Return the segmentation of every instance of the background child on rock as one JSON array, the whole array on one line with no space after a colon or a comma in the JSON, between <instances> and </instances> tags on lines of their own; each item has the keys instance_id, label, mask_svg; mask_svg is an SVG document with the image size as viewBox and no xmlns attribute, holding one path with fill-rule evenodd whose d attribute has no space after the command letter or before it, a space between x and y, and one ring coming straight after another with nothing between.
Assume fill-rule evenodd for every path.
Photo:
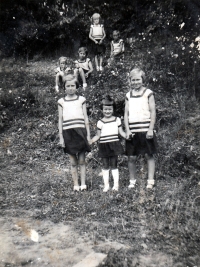
<instances>
[{"instance_id":1,"label":"background child on rock","mask_svg":"<svg viewBox=\"0 0 200 267\"><path fill-rule=\"evenodd\" d=\"M113 116L115 104L112 98L108 94L102 101L102 105L103 113L104 117L97 122L97 134L91 140L91 144L95 142L100 139L99 144L99 157L102 158L103 165L102 174L103 172L104 187L103 191L106 192L109 190L109 167L111 167L112 177L113 175L114 183L113 190L118 191L119 183L119 172L117 167L118 155L123 154L123 148L119 140L119 134L126 139L126 135L122 128L121 122L120 118Z\"/></svg>"},{"instance_id":2,"label":"background child on rock","mask_svg":"<svg viewBox=\"0 0 200 267\"><path fill-rule=\"evenodd\" d=\"M128 165L130 177L130 183L129 188L134 188L136 181L136 166L135 162L137 156L141 155L145 155L148 165L148 173L147 188L152 188L154 184L155 162L153 155L156 153L156 139L154 133L154 128L156 116L156 112L154 96L151 90L146 88L143 84L145 75L143 71L139 69L133 69L130 73L129 77L130 91L126 94L125 107L124 121L127 135L130 139L126 141L126 153L128 157Z\"/></svg>"},{"instance_id":3,"label":"background child on rock","mask_svg":"<svg viewBox=\"0 0 200 267\"><path fill-rule=\"evenodd\" d=\"M92 26L91 24L90 30L89 37L94 43L94 44L95 63L97 71L102 71L103 69L102 65L103 61L103 56L105 52L105 47L103 43L103 41L106 36L103 24L100 24L100 14L96 13L94 13L91 18ZM99 57L99 61L98 59Z\"/></svg>"},{"instance_id":4,"label":"background child on rock","mask_svg":"<svg viewBox=\"0 0 200 267\"><path fill-rule=\"evenodd\" d=\"M56 68L55 73L56 71L56 75L55 84L56 82L55 88L56 92L59 92L59 87L63 87L63 83L64 77L65 76L69 74L74 74L77 78L78 76L78 70L75 68L73 68L73 62L69 62L69 60L65 57L60 57L59 60L59 67Z\"/></svg>"},{"instance_id":5,"label":"background child on rock","mask_svg":"<svg viewBox=\"0 0 200 267\"><path fill-rule=\"evenodd\" d=\"M76 68L78 69L78 73L79 73L81 78L83 82L83 88L86 88L87 86L86 80L90 75L93 71L93 67L90 59L88 57L87 59L88 52L87 48L83 47L80 47L78 51L78 58L75 62Z\"/></svg>"},{"instance_id":6,"label":"background child on rock","mask_svg":"<svg viewBox=\"0 0 200 267\"><path fill-rule=\"evenodd\" d=\"M80 167L81 183L80 187L81 191L86 189L85 178L86 173L85 158L85 152L90 151L88 141L90 141L90 134L89 123L86 108L86 100L84 97L76 95L76 92L78 84L75 75L66 75L64 79L65 97L58 100L59 123L59 127L60 145L64 148L64 152L68 154L70 159L72 174L74 185L74 191L79 191L78 176L78 164Z\"/></svg>"},{"instance_id":7,"label":"background child on rock","mask_svg":"<svg viewBox=\"0 0 200 267\"><path fill-rule=\"evenodd\" d=\"M124 44L123 39L120 39L120 32L116 30L114 31L113 32L113 40L111 42L111 50L110 59L108 61L109 66L111 64L112 64L115 59L118 60L120 60L124 52Z\"/></svg>"}]
</instances>

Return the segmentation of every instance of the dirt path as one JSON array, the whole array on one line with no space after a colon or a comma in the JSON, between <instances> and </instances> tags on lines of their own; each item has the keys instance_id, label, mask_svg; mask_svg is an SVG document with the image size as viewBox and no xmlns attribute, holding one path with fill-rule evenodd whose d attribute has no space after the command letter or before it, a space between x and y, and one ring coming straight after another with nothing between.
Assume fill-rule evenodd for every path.
<instances>
[{"instance_id":1,"label":"dirt path","mask_svg":"<svg viewBox=\"0 0 200 267\"><path fill-rule=\"evenodd\" d=\"M1 228L0 229L0 245L1 249L0 256L0 266L41 266L62 267L70 267L74 266L85 258L86 256L94 254L100 251L104 251L104 254L100 253L105 257L107 252L112 248L117 249L124 248L124 245L116 242L102 242L99 240L97 245L91 237L86 233L83 235L79 235L71 224L65 224L61 223L55 224L49 221L32 220L27 218L1 218L0 221Z\"/></svg>"}]
</instances>

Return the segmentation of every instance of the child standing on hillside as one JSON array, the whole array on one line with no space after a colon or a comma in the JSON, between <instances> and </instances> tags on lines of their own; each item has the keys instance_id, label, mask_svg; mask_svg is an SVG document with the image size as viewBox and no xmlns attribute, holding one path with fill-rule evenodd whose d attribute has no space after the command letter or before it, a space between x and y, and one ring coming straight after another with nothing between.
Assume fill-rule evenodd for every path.
<instances>
[{"instance_id":1,"label":"child standing on hillside","mask_svg":"<svg viewBox=\"0 0 200 267\"><path fill-rule=\"evenodd\" d=\"M121 122L120 118L113 116L114 109L115 105L114 101L108 94L102 101L102 105L103 113L104 117L97 122L97 135L92 138L90 143L93 143L100 139L99 146L99 157L102 158L103 166L102 172L103 172L104 187L103 192L107 192L109 189L109 166L111 167L112 177L113 175L114 183L113 190L118 191L119 183L119 172L117 167L118 155L123 154L123 148L119 140L119 134L126 139L126 135L122 128Z\"/></svg>"},{"instance_id":2,"label":"child standing on hillside","mask_svg":"<svg viewBox=\"0 0 200 267\"><path fill-rule=\"evenodd\" d=\"M126 95L124 121L127 135L130 139L126 141L126 153L128 157L128 165L130 177L130 183L129 188L134 188L136 181L136 166L135 162L138 155L145 155L148 165L148 173L147 188L152 188L154 184L155 162L153 155L156 153L156 141L154 133L154 128L156 116L155 102L154 98L153 93L150 89L145 88L143 84L144 82L145 74L142 70L138 69L133 69L130 73L129 77L130 91Z\"/></svg>"},{"instance_id":3,"label":"child standing on hillside","mask_svg":"<svg viewBox=\"0 0 200 267\"><path fill-rule=\"evenodd\" d=\"M55 88L56 92L59 92L59 87L63 87L63 85L64 77L69 74L72 74L76 76L78 82L78 77L79 73L82 79L83 84L83 88L86 88L87 86L83 69L82 68L78 69L74 66L74 62L73 61L68 59L65 57L60 57L59 60L59 67L57 67L55 71L56 73L56 77L55 84L56 82Z\"/></svg>"},{"instance_id":4,"label":"child standing on hillside","mask_svg":"<svg viewBox=\"0 0 200 267\"><path fill-rule=\"evenodd\" d=\"M71 165L72 176L74 184L74 191L86 190L85 177L86 173L85 156L85 152L90 151L88 141L90 141L90 134L89 123L86 108L86 100L84 97L76 95L76 92L78 85L75 75L65 75L64 79L65 97L58 100L59 123L59 127L60 145L64 148L64 152L68 154L70 159ZM78 171L77 169L78 165L80 166L81 185L79 188L78 179Z\"/></svg>"},{"instance_id":5,"label":"child standing on hillside","mask_svg":"<svg viewBox=\"0 0 200 267\"><path fill-rule=\"evenodd\" d=\"M103 69L102 65L103 61L103 55L105 52L105 45L104 47L103 41L106 36L103 24L100 24L100 14L96 13L94 13L91 18L92 26L91 24L90 30L89 37L94 43L95 62L96 67L97 71L102 71ZM98 59L99 57L99 61L98 63Z\"/></svg>"},{"instance_id":6,"label":"child standing on hillside","mask_svg":"<svg viewBox=\"0 0 200 267\"><path fill-rule=\"evenodd\" d=\"M108 61L108 65L112 64L115 59L118 60L120 60L124 52L124 44L123 39L120 39L120 32L118 30L114 30L116 31L113 31L113 40L111 42L111 50L110 59Z\"/></svg>"},{"instance_id":7,"label":"child standing on hillside","mask_svg":"<svg viewBox=\"0 0 200 267\"><path fill-rule=\"evenodd\" d=\"M86 88L87 86L86 79L89 78L90 75L93 71L93 67L90 59L88 57L87 59L88 51L86 47L80 47L78 51L78 58L75 62L76 68L77 68L83 82L83 88Z\"/></svg>"}]
</instances>

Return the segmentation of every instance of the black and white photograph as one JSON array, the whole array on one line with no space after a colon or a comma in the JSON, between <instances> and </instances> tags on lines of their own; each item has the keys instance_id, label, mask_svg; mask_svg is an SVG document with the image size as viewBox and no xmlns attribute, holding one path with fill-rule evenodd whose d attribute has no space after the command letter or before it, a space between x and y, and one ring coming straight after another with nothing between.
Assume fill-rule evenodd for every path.
<instances>
[{"instance_id":1,"label":"black and white photograph","mask_svg":"<svg viewBox=\"0 0 200 267\"><path fill-rule=\"evenodd\" d=\"M200 267L200 0L115 0L108 1L84 0L0 0L0 267Z\"/></svg>"}]
</instances>

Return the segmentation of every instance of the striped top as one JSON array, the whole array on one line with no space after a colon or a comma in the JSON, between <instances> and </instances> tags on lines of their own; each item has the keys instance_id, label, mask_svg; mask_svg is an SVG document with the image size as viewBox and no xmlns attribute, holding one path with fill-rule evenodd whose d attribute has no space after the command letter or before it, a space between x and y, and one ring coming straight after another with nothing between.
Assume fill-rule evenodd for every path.
<instances>
[{"instance_id":1,"label":"striped top","mask_svg":"<svg viewBox=\"0 0 200 267\"><path fill-rule=\"evenodd\" d=\"M77 96L77 98L76 99L68 100L64 99L66 98L62 98L58 100L58 106L59 104L62 108L63 112L63 130L74 128L85 128L85 123L83 111L83 105L86 101L86 99L85 98L81 96Z\"/></svg>"},{"instance_id":2,"label":"striped top","mask_svg":"<svg viewBox=\"0 0 200 267\"><path fill-rule=\"evenodd\" d=\"M105 26L98 24L100 25L91 25L92 30L92 34L91 34L94 39L98 39L97 40L102 38L103 36L103 27Z\"/></svg>"},{"instance_id":3,"label":"striped top","mask_svg":"<svg viewBox=\"0 0 200 267\"><path fill-rule=\"evenodd\" d=\"M148 131L151 119L150 116L149 101L149 97L154 94L153 93L150 89L146 89L141 93L143 94L134 96L132 92L132 90L126 94L126 99L129 103L129 116L128 114L129 127L132 133L139 132L146 132Z\"/></svg>"},{"instance_id":4,"label":"striped top","mask_svg":"<svg viewBox=\"0 0 200 267\"><path fill-rule=\"evenodd\" d=\"M111 121L107 122L102 121L104 120L99 120L97 123L97 127L101 132L100 139L100 143L112 142L119 141L119 131L118 127L122 126L121 125L121 122L120 118L116 117Z\"/></svg>"},{"instance_id":5,"label":"striped top","mask_svg":"<svg viewBox=\"0 0 200 267\"><path fill-rule=\"evenodd\" d=\"M86 58L84 62L79 62L81 61L77 60L74 62L81 68L85 70L90 70L89 65L90 59L88 58Z\"/></svg>"}]
</instances>

